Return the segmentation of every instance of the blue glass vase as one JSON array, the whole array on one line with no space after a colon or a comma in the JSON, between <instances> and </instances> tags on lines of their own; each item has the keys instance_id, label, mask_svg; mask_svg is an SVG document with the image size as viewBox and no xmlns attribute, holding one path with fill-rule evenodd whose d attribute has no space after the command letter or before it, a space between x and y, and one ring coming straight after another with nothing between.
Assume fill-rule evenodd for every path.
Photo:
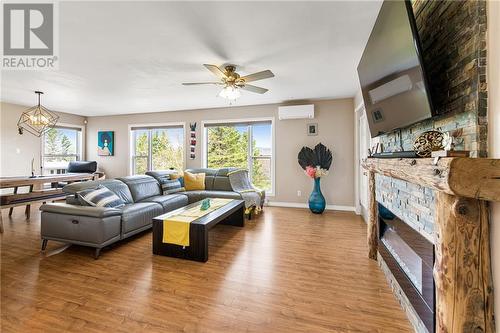
<instances>
[{"instance_id":1,"label":"blue glass vase","mask_svg":"<svg viewBox=\"0 0 500 333\"><path fill-rule=\"evenodd\" d=\"M323 213L323 210L324 212L326 206L326 202L324 197L321 192L320 183L320 178L315 178L314 181L314 187L312 192L309 198L309 207L312 213L319 214Z\"/></svg>"}]
</instances>

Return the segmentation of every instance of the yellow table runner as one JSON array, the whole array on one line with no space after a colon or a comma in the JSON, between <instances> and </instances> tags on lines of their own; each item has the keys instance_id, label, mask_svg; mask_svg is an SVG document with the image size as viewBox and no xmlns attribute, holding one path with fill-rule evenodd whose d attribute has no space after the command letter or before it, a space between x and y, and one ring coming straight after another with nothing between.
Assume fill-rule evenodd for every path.
<instances>
[{"instance_id":1,"label":"yellow table runner","mask_svg":"<svg viewBox=\"0 0 500 333\"><path fill-rule=\"evenodd\" d=\"M233 199L214 198L209 200L211 205L207 210L200 210L201 202L197 205L167 218L163 220L163 243L174 244L184 246L190 246L189 237L190 223L195 220L233 201Z\"/></svg>"}]
</instances>

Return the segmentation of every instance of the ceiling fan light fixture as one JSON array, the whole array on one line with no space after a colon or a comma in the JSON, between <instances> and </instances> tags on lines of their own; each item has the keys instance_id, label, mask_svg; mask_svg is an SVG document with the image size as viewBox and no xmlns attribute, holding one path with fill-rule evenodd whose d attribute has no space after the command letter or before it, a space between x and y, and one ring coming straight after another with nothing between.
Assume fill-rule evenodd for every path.
<instances>
[{"instance_id":1,"label":"ceiling fan light fixture","mask_svg":"<svg viewBox=\"0 0 500 333\"><path fill-rule=\"evenodd\" d=\"M246 83L274 77L274 75L270 70L266 70L259 72L243 76L236 72L236 65L227 65L222 69L216 65L204 64L205 68L211 71L219 80L219 82L193 82L181 83L186 86L201 85L220 85L224 87L219 93L218 96L230 100L234 101L241 96L241 90L245 90L253 93L262 94L266 93L268 89L248 84Z\"/></svg>"},{"instance_id":2,"label":"ceiling fan light fixture","mask_svg":"<svg viewBox=\"0 0 500 333\"><path fill-rule=\"evenodd\" d=\"M219 94L220 97L230 100L235 100L241 96L241 94L240 90L236 86L232 86L228 85L221 90Z\"/></svg>"}]
</instances>

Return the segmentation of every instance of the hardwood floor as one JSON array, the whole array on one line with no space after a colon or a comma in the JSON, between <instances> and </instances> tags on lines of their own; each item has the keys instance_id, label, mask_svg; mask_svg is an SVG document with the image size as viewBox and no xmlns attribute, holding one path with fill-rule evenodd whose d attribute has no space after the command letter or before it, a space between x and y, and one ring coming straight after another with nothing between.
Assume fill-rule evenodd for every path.
<instances>
[{"instance_id":1,"label":"hardwood floor","mask_svg":"<svg viewBox=\"0 0 500 333\"><path fill-rule=\"evenodd\" d=\"M47 255L40 253L39 218L38 205L34 205L30 221L25 220L23 208L15 209L11 219L3 209L5 232L1 237L1 332L270 332L412 332L411 327L376 263L367 257L366 226L359 217L347 212L328 212L319 216L302 209L267 207L262 215L242 228L218 225L210 234L210 256L207 264L151 255L151 233L147 232L104 251L98 261L92 258L92 249L78 246L64 247L62 243L49 242Z\"/></svg>"}]
</instances>

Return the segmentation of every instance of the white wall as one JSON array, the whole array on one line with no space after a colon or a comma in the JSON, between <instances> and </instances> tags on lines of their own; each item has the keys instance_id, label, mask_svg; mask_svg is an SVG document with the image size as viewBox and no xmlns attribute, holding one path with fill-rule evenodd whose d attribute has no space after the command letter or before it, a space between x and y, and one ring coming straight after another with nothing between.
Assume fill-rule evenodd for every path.
<instances>
[{"instance_id":1,"label":"white wall","mask_svg":"<svg viewBox=\"0 0 500 333\"><path fill-rule=\"evenodd\" d=\"M23 135L18 134L17 123L21 115L29 106L24 106L2 102L0 105L0 154L1 158L0 171L0 176L11 176L30 175L31 169L31 160L35 158L35 172L39 174L40 168L41 139L25 131ZM61 123L84 126L85 117L60 112L56 112L60 117L59 122ZM82 137L82 142L86 139Z\"/></svg>"},{"instance_id":2,"label":"white wall","mask_svg":"<svg viewBox=\"0 0 500 333\"><path fill-rule=\"evenodd\" d=\"M238 107L139 114L88 118L87 133L87 159L98 161L99 169L106 173L107 177L117 177L129 174L129 139L128 126L131 124L185 122L188 130L190 122L198 122L197 133L198 141L195 160L186 159L187 168L196 168L202 166L201 148L203 144L201 126L202 120L217 120L275 117L275 182L275 195L271 200L277 202L306 203L312 188L312 182L303 172L297 162L297 155L302 146L313 146L321 142L331 149L334 155L330 175L322 180L322 190L329 205L354 207L354 122L353 111L354 107L352 98L339 100L327 100L315 102L315 119L290 120L278 121L278 104ZM115 134L115 156L109 157L97 156L97 134L98 130L113 130ZM319 123L318 136L307 136L306 127L307 123ZM302 193L301 197L296 196L299 189ZM188 144L186 136L186 148Z\"/></svg>"},{"instance_id":3,"label":"white wall","mask_svg":"<svg viewBox=\"0 0 500 333\"><path fill-rule=\"evenodd\" d=\"M488 15L487 19L488 29L488 102L489 108L488 112L489 116L489 156L493 158L500 158L500 1L488 1ZM491 247L492 263L495 298L494 304L495 308L496 318L500 317L500 203L492 203L490 226L491 226ZM500 323L497 319L497 332L500 333Z\"/></svg>"}]
</instances>

